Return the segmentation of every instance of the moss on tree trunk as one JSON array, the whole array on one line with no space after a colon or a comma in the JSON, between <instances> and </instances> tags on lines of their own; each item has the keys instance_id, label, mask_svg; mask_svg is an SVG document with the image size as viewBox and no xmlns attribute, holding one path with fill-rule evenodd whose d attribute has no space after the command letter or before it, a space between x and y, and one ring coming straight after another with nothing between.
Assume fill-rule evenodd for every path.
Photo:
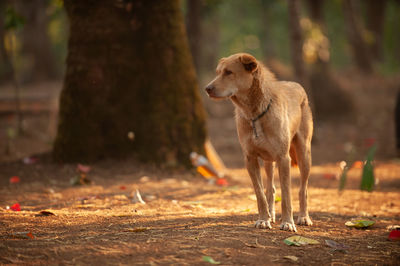
<instances>
[{"instance_id":1,"label":"moss on tree trunk","mask_svg":"<svg viewBox=\"0 0 400 266\"><path fill-rule=\"evenodd\" d=\"M66 162L86 162L109 157L123 157L129 154L136 154L139 159L160 164L189 165L189 152L194 151L203 152L203 144L206 136L204 112L197 85L195 72L187 43L179 1L148 0L123 1L93 0L82 1L64 0L65 6L70 22L70 33L66 75L60 101L60 110L58 132L53 151L55 160ZM128 137L130 131L136 136L132 142Z\"/></svg>"}]
</instances>

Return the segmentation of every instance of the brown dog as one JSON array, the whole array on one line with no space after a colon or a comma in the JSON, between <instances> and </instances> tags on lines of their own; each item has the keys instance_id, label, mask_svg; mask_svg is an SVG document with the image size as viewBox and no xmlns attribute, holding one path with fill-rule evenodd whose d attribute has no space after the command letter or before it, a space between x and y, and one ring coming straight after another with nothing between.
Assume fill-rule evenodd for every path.
<instances>
[{"instance_id":1,"label":"brown dog","mask_svg":"<svg viewBox=\"0 0 400 266\"><path fill-rule=\"evenodd\" d=\"M281 230L296 231L293 219L291 196L291 181L290 172L291 158L298 162L301 175L301 184L299 193L300 209L297 224L304 225L313 225L309 217L307 207L307 187L311 164L311 141L313 128L312 115L304 89L296 82L277 81L272 73L251 55L240 53L220 60L216 70L217 76L205 89L211 98L219 99L230 98L236 107L236 120L238 136L244 155L247 169L252 181L257 199L259 218L254 225L258 228L271 228L271 222L275 222L275 210L274 206L275 190L273 179L275 161L278 166L282 198L282 217ZM265 195L259 167L258 158L264 160L267 182Z\"/></svg>"}]
</instances>

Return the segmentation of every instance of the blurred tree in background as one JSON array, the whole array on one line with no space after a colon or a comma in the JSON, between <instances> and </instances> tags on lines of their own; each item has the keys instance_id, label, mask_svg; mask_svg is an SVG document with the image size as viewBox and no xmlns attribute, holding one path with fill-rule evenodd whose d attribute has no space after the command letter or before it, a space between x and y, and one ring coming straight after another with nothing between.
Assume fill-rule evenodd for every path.
<instances>
[{"instance_id":1,"label":"blurred tree in background","mask_svg":"<svg viewBox=\"0 0 400 266\"><path fill-rule=\"evenodd\" d=\"M119 158L133 153L140 159L158 164L171 166L190 165L189 154L193 151L204 153L204 144L206 135L204 111L200 100L196 77L185 32L179 1L148 0L117 1L101 0L82 1L64 0L70 24L70 33L66 75L60 101L59 125L53 153L56 160L63 162L87 162L102 158Z\"/></svg>"},{"instance_id":2,"label":"blurred tree in background","mask_svg":"<svg viewBox=\"0 0 400 266\"><path fill-rule=\"evenodd\" d=\"M34 0L30 1L18 0L5 0L0 2L0 24L4 24L6 8L11 7L23 17L26 22L22 31L16 33L15 37L8 33L1 26L0 35L1 44L0 47L0 58L3 58L3 53L15 52L13 64L15 68L17 77L20 83L29 83L60 79L63 77L65 59L67 50L68 27L62 0ZM0 60L0 82L11 81L8 73L7 60ZM9 38L17 38L13 43L14 47L9 47L10 42Z\"/></svg>"},{"instance_id":3,"label":"blurred tree in background","mask_svg":"<svg viewBox=\"0 0 400 266\"><path fill-rule=\"evenodd\" d=\"M196 67L201 77L209 76L219 57L238 52L249 52L260 58L268 59L266 63L276 70L278 75L287 75L291 59L290 51L288 11L288 1L254 0L250 1L234 0L227 1L217 0L186 0L181 2L185 13L189 41ZM318 62L323 64L321 57L329 57L330 64L334 70L341 70L353 66L351 58L356 58L355 52L367 54L367 56L358 55L354 65L367 69L372 69L372 64L377 66L373 69L386 74L394 73L400 70L400 36L399 32L400 24L398 17L400 10L399 0L374 1L344 0L321 1L304 0L300 2L300 23L304 38L303 55L307 68L313 56L306 41L319 42ZM17 36L16 49L18 53L16 67L21 79L26 82L44 78L62 77L67 47L68 27L62 0L5 0L0 3L0 16L4 22L4 12L7 5L11 5L27 18L27 27ZM0 80L6 76L6 60L0 60ZM1 40L0 53L8 48L3 46L7 41L7 34L0 30ZM310 31L310 20L313 25L318 25L324 37L323 42L318 41L320 37L315 27ZM366 48L354 49L359 43ZM367 63L357 63L368 59Z\"/></svg>"}]
</instances>

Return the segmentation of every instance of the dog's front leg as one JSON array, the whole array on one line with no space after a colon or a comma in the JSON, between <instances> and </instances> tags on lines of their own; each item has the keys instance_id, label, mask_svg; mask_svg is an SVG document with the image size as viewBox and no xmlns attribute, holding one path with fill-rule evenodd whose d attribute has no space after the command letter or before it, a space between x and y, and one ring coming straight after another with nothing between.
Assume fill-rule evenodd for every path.
<instances>
[{"instance_id":1,"label":"dog's front leg","mask_svg":"<svg viewBox=\"0 0 400 266\"><path fill-rule=\"evenodd\" d=\"M266 190L266 194L269 212L271 216L271 222L275 224L275 193L276 191L274 183L274 162L266 161L264 162L266 175L267 177Z\"/></svg>"},{"instance_id":2,"label":"dog's front leg","mask_svg":"<svg viewBox=\"0 0 400 266\"><path fill-rule=\"evenodd\" d=\"M246 165L247 169L252 181L257 200L258 209L259 215L259 219L256 221L255 226L257 228L267 228L271 229L271 218L270 214L268 210L268 204L265 197L263 185L262 180L260 173L260 169L257 157L246 156Z\"/></svg>"},{"instance_id":3,"label":"dog's front leg","mask_svg":"<svg viewBox=\"0 0 400 266\"><path fill-rule=\"evenodd\" d=\"M280 229L288 231L297 231L293 219L292 207L291 196L291 188L290 165L290 158L288 153L285 157L279 159L277 163L279 168L279 175L281 187L282 203L281 201L282 211L282 222L280 226Z\"/></svg>"}]
</instances>

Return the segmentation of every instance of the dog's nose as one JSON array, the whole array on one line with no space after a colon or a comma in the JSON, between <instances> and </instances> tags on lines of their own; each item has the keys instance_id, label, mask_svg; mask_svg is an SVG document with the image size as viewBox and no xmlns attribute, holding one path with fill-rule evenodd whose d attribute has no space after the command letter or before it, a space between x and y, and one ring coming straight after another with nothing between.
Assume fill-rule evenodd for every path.
<instances>
[{"instance_id":1,"label":"dog's nose","mask_svg":"<svg viewBox=\"0 0 400 266\"><path fill-rule=\"evenodd\" d=\"M214 86L211 84L206 87L206 91L209 95L214 89Z\"/></svg>"}]
</instances>

